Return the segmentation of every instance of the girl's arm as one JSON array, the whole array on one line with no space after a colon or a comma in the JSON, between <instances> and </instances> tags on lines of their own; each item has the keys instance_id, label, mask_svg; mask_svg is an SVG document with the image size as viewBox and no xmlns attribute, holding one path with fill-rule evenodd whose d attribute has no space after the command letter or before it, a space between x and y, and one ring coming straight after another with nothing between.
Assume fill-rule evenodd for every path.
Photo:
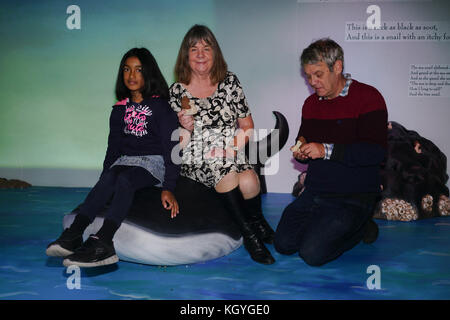
<instances>
[{"instance_id":1,"label":"girl's arm","mask_svg":"<svg viewBox=\"0 0 450 320\"><path fill-rule=\"evenodd\" d=\"M120 106L114 106L110 116L109 122L110 130L108 138L108 144L106 153L105 158L103 164L103 169L102 174L107 171L110 167L120 156L120 144L122 129L122 125L121 121L123 117L122 116L122 111Z\"/></svg>"}]
</instances>

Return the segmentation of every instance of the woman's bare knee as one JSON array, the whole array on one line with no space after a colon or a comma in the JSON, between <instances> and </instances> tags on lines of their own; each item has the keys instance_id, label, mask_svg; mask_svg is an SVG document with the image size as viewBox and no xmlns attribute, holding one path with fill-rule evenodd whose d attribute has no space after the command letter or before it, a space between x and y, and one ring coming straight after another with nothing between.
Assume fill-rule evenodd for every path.
<instances>
[{"instance_id":1,"label":"woman's bare knee","mask_svg":"<svg viewBox=\"0 0 450 320\"><path fill-rule=\"evenodd\" d=\"M239 183L239 187L243 195L244 199L250 199L256 196L260 193L260 184L259 179L255 171L253 170L247 170L238 174Z\"/></svg>"},{"instance_id":2,"label":"woman's bare knee","mask_svg":"<svg viewBox=\"0 0 450 320\"><path fill-rule=\"evenodd\" d=\"M222 193L228 192L236 188L239 184L238 175L236 172L232 171L226 175L216 184L215 189L217 192Z\"/></svg>"}]
</instances>

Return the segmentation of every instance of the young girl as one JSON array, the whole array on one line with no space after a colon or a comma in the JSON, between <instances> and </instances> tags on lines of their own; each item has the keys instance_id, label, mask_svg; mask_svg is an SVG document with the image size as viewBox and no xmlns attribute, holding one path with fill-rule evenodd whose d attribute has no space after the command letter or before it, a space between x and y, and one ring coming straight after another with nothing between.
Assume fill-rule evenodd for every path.
<instances>
[{"instance_id":1,"label":"young girl","mask_svg":"<svg viewBox=\"0 0 450 320\"><path fill-rule=\"evenodd\" d=\"M75 265L83 267L91 267L116 263L118 260L112 240L115 233L125 218L132 203L134 193L139 189L152 186L162 186L161 199L162 205L169 210L173 219L179 212L178 204L173 194L180 167L171 161L171 151L178 141L171 141L171 133L179 127L177 117L168 104L168 86L152 54L146 48L134 48L127 52L121 61L116 84L116 96L119 102L113 107L110 118L110 130L107 150L100 179L89 193L70 227L64 230L60 237L48 246L46 252L48 256L61 256L66 257L63 262L64 266ZM111 203L105 214L103 225L97 233L91 236L83 243L82 234L95 217L105 206L110 199Z\"/></svg>"}]
</instances>

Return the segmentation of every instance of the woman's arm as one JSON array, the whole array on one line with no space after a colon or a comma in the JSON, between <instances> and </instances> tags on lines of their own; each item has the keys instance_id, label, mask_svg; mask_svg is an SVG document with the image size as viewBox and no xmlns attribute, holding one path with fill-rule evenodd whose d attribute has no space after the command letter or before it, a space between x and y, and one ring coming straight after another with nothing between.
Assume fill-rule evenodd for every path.
<instances>
[{"instance_id":1,"label":"woman's arm","mask_svg":"<svg viewBox=\"0 0 450 320\"><path fill-rule=\"evenodd\" d=\"M233 141L224 148L226 149L217 148L213 148L209 153L205 155L205 158L218 157L225 157L232 158L236 156L238 151L243 149L248 142L253 133L254 125L251 115L244 118L238 118L238 124L239 128L236 131Z\"/></svg>"},{"instance_id":2,"label":"woman's arm","mask_svg":"<svg viewBox=\"0 0 450 320\"><path fill-rule=\"evenodd\" d=\"M231 148L235 150L237 149L242 150L248 142L251 136L253 135L254 123L251 115L248 116L244 118L238 118L238 128L234 137L233 145L226 146L228 147L226 148Z\"/></svg>"}]
</instances>

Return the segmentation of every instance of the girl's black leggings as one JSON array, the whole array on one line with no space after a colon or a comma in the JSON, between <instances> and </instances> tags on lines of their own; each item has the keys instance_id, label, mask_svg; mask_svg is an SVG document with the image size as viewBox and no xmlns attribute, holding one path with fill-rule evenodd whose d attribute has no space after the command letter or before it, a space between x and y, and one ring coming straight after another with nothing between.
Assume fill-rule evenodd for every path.
<instances>
[{"instance_id":1,"label":"girl's black leggings","mask_svg":"<svg viewBox=\"0 0 450 320\"><path fill-rule=\"evenodd\" d=\"M99 180L89 193L80 209L79 214L89 217L92 222L98 214L105 206L111 198L111 202L105 214L105 218L114 221L119 227L127 215L132 203L136 191L142 188L153 186L161 182L144 168L132 166L115 166L103 173Z\"/></svg>"}]
</instances>

